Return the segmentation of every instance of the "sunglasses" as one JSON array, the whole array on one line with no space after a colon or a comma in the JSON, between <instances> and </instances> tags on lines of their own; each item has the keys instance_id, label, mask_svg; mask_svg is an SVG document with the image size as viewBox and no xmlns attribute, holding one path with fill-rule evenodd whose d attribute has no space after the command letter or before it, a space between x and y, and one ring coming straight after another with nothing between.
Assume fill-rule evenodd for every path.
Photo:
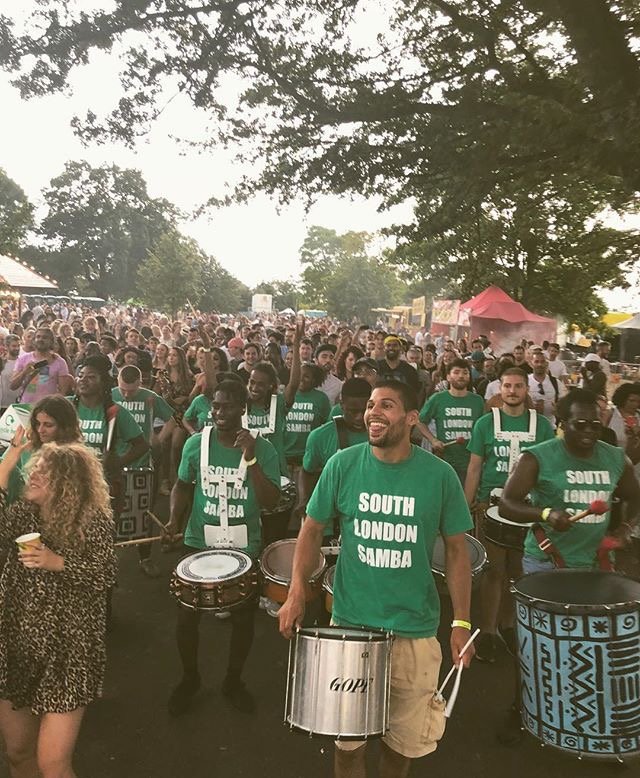
<instances>
[{"instance_id":1,"label":"sunglasses","mask_svg":"<svg viewBox=\"0 0 640 778\"><path fill-rule=\"evenodd\" d=\"M595 432L600 432L602 428L602 422L598 420L594 420L578 419L579 420L574 420L569 423L569 426L576 431L582 432L590 429Z\"/></svg>"}]
</instances>

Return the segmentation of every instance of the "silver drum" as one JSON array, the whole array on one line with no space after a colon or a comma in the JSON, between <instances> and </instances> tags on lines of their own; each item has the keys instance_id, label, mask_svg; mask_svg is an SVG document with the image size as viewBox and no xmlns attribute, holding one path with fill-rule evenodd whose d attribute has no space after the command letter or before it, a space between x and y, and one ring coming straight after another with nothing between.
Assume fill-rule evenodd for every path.
<instances>
[{"instance_id":1,"label":"silver drum","mask_svg":"<svg viewBox=\"0 0 640 778\"><path fill-rule=\"evenodd\" d=\"M337 627L313 627L298 629L290 645L288 679L285 709L285 723L310 735L321 735L344 740L361 740L384 735L388 729L391 649L392 637L387 633Z\"/></svg>"}]
</instances>

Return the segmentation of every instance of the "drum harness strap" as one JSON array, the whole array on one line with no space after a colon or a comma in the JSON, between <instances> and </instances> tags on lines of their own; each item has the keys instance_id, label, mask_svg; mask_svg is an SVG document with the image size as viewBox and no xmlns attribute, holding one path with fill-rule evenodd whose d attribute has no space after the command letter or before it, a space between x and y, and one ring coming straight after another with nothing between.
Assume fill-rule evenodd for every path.
<instances>
[{"instance_id":1,"label":"drum harness strap","mask_svg":"<svg viewBox=\"0 0 640 778\"><path fill-rule=\"evenodd\" d=\"M211 483L217 484L218 512L222 533L225 538L229 538L227 485L232 484L235 490L241 489L246 478L247 470L246 461L243 454L236 475L232 476L223 474L212 475L209 471L209 455L211 434L214 427L208 426L203 429L201 434L200 457L200 471L202 488L204 493ZM228 539L226 545L229 545Z\"/></svg>"},{"instance_id":2,"label":"drum harness strap","mask_svg":"<svg viewBox=\"0 0 640 778\"><path fill-rule=\"evenodd\" d=\"M267 427L255 428L249 428L248 418L248 414L246 411L242 418L242 426L250 430L251 434L256 438L258 434L263 435L270 435L274 433L276 426L277 404L278 397L277 393L272 393L270 403L269 422Z\"/></svg>"},{"instance_id":3,"label":"drum harness strap","mask_svg":"<svg viewBox=\"0 0 640 778\"><path fill-rule=\"evenodd\" d=\"M512 431L512 432L503 431L501 425L501 416L499 408L492 408L494 427L494 436L497 441L509 443L509 454L508 471L510 475L517 464L517 460L520 454L520 442L534 442L536 437L537 419L537 415L535 410L529 410L529 429L525 432Z\"/></svg>"},{"instance_id":4,"label":"drum harness strap","mask_svg":"<svg viewBox=\"0 0 640 778\"><path fill-rule=\"evenodd\" d=\"M339 450L342 450L349 447L348 436L348 430L343 416L336 416L333 420L335 424Z\"/></svg>"}]
</instances>

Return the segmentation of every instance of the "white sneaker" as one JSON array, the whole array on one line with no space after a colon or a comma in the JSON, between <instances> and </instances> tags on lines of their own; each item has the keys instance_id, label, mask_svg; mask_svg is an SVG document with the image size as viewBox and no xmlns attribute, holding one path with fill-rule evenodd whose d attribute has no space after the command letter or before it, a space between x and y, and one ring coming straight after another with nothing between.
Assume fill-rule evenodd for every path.
<instances>
[{"instance_id":1,"label":"white sneaker","mask_svg":"<svg viewBox=\"0 0 640 778\"><path fill-rule=\"evenodd\" d=\"M271 601L270 599L264 596L260 596L259 601L259 608L262 610L267 610L268 605Z\"/></svg>"},{"instance_id":2,"label":"white sneaker","mask_svg":"<svg viewBox=\"0 0 640 778\"><path fill-rule=\"evenodd\" d=\"M224 611L218 611L214 613L215 617L218 619L223 620L228 619L231 615L230 611L226 610Z\"/></svg>"}]
</instances>

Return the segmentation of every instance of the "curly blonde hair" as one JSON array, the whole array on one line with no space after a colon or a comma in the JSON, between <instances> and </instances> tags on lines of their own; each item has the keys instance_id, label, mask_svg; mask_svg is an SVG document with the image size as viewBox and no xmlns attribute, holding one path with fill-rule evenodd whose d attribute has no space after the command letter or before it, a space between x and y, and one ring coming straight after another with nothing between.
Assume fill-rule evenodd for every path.
<instances>
[{"instance_id":1,"label":"curly blonde hair","mask_svg":"<svg viewBox=\"0 0 640 778\"><path fill-rule=\"evenodd\" d=\"M50 499L45 524L48 534L61 545L72 544L84 545L85 529L97 513L103 514L109 520L113 519L108 486L104 477L102 465L93 450L81 443L58 444L48 443L39 448L32 456L27 466L28 473L40 466L48 477Z\"/></svg>"}]
</instances>

